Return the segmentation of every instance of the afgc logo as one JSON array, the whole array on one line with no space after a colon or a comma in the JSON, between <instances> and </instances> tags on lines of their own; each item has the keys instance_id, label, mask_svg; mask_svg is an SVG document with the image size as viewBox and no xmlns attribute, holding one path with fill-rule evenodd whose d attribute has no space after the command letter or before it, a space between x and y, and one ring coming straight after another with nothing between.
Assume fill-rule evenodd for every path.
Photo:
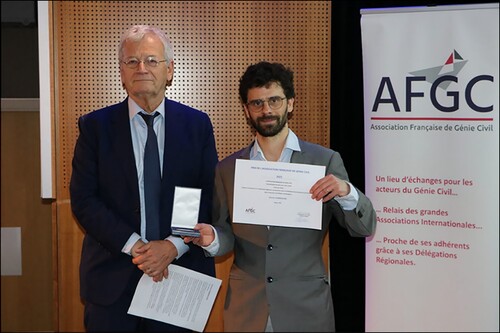
<instances>
[{"instance_id":1,"label":"afgc logo","mask_svg":"<svg viewBox=\"0 0 500 333\"><path fill-rule=\"evenodd\" d=\"M409 72L412 75L406 77L405 91L406 95L404 99L406 112L412 112L412 99L421 98L425 98L427 92L433 106L438 110L444 112L453 112L459 110L459 96L463 93L467 104L473 111L484 113L493 111L493 105L483 105L478 101L474 100L474 89L480 89L477 84L485 81L489 84L495 81L493 76L484 74L475 76L466 83L464 91L456 90L448 90L452 82L459 83L458 74L468 62L454 49L443 65ZM382 77L378 89L372 109L372 112L376 112L381 104L387 104L392 105L394 112L400 112L400 99L396 94L390 77ZM429 91L414 91L413 83L421 81L431 83ZM444 90L447 97L446 100L438 100L438 89ZM463 84L458 87L463 87Z\"/></svg>"},{"instance_id":2,"label":"afgc logo","mask_svg":"<svg viewBox=\"0 0 500 333\"><path fill-rule=\"evenodd\" d=\"M454 50L443 65L420 70L414 71L409 73L418 77L424 77L427 82L433 84L441 77L446 75L456 77L463 68L468 61L463 59L459 53L455 50ZM442 88L444 91L448 88L451 82L450 80L440 80L437 87Z\"/></svg>"}]
</instances>

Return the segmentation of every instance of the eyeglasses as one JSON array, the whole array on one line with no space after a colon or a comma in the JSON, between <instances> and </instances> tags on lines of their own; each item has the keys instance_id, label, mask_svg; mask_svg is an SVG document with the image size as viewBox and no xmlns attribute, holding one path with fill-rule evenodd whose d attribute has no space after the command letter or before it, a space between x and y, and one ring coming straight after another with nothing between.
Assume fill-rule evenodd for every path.
<instances>
[{"instance_id":1,"label":"eyeglasses","mask_svg":"<svg viewBox=\"0 0 500 333\"><path fill-rule=\"evenodd\" d=\"M288 99L285 97L274 96L264 100L262 99L258 99L247 102L246 104L250 111L254 112L258 112L262 110L264 106L264 105L266 101L270 109L277 109L281 108L283 104L283 100Z\"/></svg>"},{"instance_id":2,"label":"eyeglasses","mask_svg":"<svg viewBox=\"0 0 500 333\"><path fill-rule=\"evenodd\" d=\"M162 60L157 60L156 58L152 57L148 57L144 60L140 60L136 58L130 58L126 61L122 61L128 68L133 69L137 68L138 67L140 63L144 63L145 66L149 68L153 68L158 67L158 65L162 62L166 62L167 60L166 59Z\"/></svg>"}]
</instances>

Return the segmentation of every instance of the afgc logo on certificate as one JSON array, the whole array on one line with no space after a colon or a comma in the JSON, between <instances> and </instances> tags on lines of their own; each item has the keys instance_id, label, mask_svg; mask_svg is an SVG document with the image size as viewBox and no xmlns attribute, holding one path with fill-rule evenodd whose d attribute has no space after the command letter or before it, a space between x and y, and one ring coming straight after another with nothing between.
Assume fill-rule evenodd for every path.
<instances>
[{"instance_id":1,"label":"afgc logo on certificate","mask_svg":"<svg viewBox=\"0 0 500 333\"><path fill-rule=\"evenodd\" d=\"M322 207L322 202L313 200L309 191L313 184L325 175L325 166L277 162L259 161L236 159L235 175L234 196L233 223L239 223L300 228L321 229Z\"/></svg>"}]
</instances>

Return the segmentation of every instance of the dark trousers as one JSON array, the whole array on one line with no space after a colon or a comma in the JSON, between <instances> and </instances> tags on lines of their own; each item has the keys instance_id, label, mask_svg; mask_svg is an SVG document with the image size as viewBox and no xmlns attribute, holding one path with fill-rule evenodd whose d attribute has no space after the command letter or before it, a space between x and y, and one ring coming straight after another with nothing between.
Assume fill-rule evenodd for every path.
<instances>
[{"instance_id":1,"label":"dark trousers","mask_svg":"<svg viewBox=\"0 0 500 333\"><path fill-rule=\"evenodd\" d=\"M191 330L175 326L162 322L154 320L138 317L127 313L129 307L133 296L133 290L124 294L113 304L105 306L86 302L84 312L84 324L87 332L191 332Z\"/></svg>"}]
</instances>

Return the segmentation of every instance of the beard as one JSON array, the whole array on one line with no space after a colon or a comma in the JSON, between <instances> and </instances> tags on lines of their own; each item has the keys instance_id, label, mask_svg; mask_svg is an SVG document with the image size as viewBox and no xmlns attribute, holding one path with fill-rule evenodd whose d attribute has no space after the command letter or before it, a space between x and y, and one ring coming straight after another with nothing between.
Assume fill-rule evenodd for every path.
<instances>
[{"instance_id":1,"label":"beard","mask_svg":"<svg viewBox=\"0 0 500 333\"><path fill-rule=\"evenodd\" d=\"M273 116L275 115L259 117L253 120L250 116L249 121L251 125L261 136L266 137L271 137L276 135L281 132L287 123L288 119L288 112L287 108L282 116ZM272 119L276 120L275 124L266 125L262 125L260 121L266 120L270 120Z\"/></svg>"}]
</instances>

